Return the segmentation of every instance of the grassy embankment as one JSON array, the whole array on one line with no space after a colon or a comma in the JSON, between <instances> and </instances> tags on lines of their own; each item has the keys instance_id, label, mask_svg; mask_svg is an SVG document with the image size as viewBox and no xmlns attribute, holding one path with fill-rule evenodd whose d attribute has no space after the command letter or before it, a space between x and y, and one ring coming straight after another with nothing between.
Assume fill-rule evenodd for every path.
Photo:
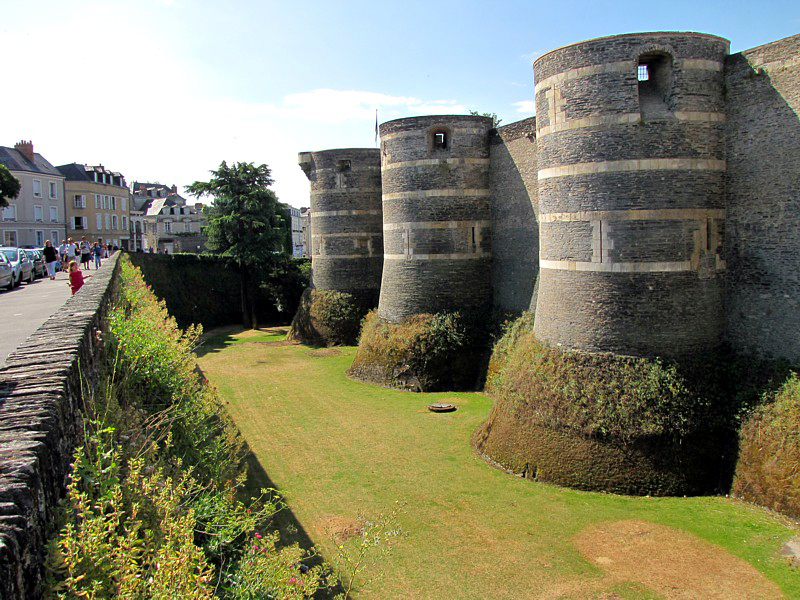
<instances>
[{"instance_id":1,"label":"grassy embankment","mask_svg":"<svg viewBox=\"0 0 800 600\"><path fill-rule=\"evenodd\" d=\"M695 597L727 597L722 585L733 585L738 597L765 598L779 596L776 583L787 597L800 597L800 577L779 555L782 544L798 532L795 526L758 508L721 497L671 498L628 497L573 491L517 479L487 465L471 450L469 437L488 414L492 400L479 393L418 394L399 392L351 381L344 375L354 356L355 348L320 350L285 344L272 332L228 332L209 338L201 350L200 366L228 403L228 408L266 474L283 493L302 530L330 556L334 550L327 530L345 528L361 513L372 515L390 510L397 501L408 503L399 523L407 533L375 570L385 570L383 578L359 590L359 598L665 598L695 590ZM609 531L642 531L628 546L643 551L625 554ZM432 414L425 405L443 399L458 405L456 413Z\"/></svg>"}]
</instances>

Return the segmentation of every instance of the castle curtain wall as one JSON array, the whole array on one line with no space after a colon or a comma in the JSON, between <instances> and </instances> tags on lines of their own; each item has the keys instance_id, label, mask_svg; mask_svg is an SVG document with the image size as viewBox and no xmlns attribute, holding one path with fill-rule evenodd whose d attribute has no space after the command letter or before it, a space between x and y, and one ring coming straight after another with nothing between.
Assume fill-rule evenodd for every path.
<instances>
[{"instance_id":1,"label":"castle curtain wall","mask_svg":"<svg viewBox=\"0 0 800 600\"><path fill-rule=\"evenodd\" d=\"M725 80L727 95L727 186L726 254L728 271L726 306L728 340L738 349L796 360L800 359L800 203L800 34L727 57L725 68Z\"/></svg>"},{"instance_id":2,"label":"castle curtain wall","mask_svg":"<svg viewBox=\"0 0 800 600\"><path fill-rule=\"evenodd\" d=\"M490 139L490 176L492 200L491 214L493 235L492 258L492 283L494 306L500 310L517 312L535 308L534 292L539 262L538 251L539 239L535 118L528 118L497 129Z\"/></svg>"}]
</instances>

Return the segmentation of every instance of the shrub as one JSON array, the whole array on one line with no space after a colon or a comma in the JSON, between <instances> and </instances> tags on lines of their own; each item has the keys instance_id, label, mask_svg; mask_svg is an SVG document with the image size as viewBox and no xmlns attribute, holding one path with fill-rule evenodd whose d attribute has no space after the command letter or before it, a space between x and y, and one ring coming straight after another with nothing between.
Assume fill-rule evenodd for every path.
<instances>
[{"instance_id":1,"label":"shrub","mask_svg":"<svg viewBox=\"0 0 800 600\"><path fill-rule=\"evenodd\" d=\"M416 391L435 391L447 389L474 389L478 387L483 364L486 358L489 320L480 318L477 314L457 312L415 315L399 324L388 323L381 320L376 310L369 313L365 319L357 353L349 373L353 377L391 387Z\"/></svg>"},{"instance_id":2,"label":"shrub","mask_svg":"<svg viewBox=\"0 0 800 600\"><path fill-rule=\"evenodd\" d=\"M377 298L374 293L359 295L331 290L319 290L310 288L305 290L292 323L289 339L316 346L353 345L357 343L362 321L368 311L376 305Z\"/></svg>"},{"instance_id":3,"label":"shrub","mask_svg":"<svg viewBox=\"0 0 800 600\"><path fill-rule=\"evenodd\" d=\"M739 456L733 487L733 493L749 501L757 503L795 518L800 517L800 380L793 372L779 391L765 395L765 404L754 410L746 420L740 432Z\"/></svg>"}]
</instances>

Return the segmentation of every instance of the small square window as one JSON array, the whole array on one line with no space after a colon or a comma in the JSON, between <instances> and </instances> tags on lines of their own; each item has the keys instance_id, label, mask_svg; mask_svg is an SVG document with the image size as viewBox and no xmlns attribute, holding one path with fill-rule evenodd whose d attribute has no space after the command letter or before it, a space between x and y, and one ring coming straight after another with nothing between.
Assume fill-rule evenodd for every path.
<instances>
[{"instance_id":1,"label":"small square window","mask_svg":"<svg viewBox=\"0 0 800 600\"><path fill-rule=\"evenodd\" d=\"M444 132L435 132L433 135L433 145L434 149L447 149L447 134Z\"/></svg>"},{"instance_id":2,"label":"small square window","mask_svg":"<svg viewBox=\"0 0 800 600\"><path fill-rule=\"evenodd\" d=\"M337 166L337 171L341 173L343 172L347 172L351 170L351 161L349 160L339 160Z\"/></svg>"},{"instance_id":3,"label":"small square window","mask_svg":"<svg viewBox=\"0 0 800 600\"><path fill-rule=\"evenodd\" d=\"M649 81L649 70L647 64L638 64L637 75L638 81Z\"/></svg>"}]
</instances>

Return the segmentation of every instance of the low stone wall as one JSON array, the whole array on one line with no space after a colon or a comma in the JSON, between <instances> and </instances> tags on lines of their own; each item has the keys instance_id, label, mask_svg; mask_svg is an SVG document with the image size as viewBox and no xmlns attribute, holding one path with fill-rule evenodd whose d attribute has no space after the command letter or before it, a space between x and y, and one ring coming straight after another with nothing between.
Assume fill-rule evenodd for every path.
<instances>
[{"instance_id":1,"label":"low stone wall","mask_svg":"<svg viewBox=\"0 0 800 600\"><path fill-rule=\"evenodd\" d=\"M99 269L79 293L69 298L63 307L26 340L8 359L7 364L0 372L0 599L35 598L42 596L46 543L52 532L55 509L66 488L66 479L75 447L83 432L81 416L84 402L98 382L105 319L116 290L119 252Z\"/></svg>"}]
</instances>

